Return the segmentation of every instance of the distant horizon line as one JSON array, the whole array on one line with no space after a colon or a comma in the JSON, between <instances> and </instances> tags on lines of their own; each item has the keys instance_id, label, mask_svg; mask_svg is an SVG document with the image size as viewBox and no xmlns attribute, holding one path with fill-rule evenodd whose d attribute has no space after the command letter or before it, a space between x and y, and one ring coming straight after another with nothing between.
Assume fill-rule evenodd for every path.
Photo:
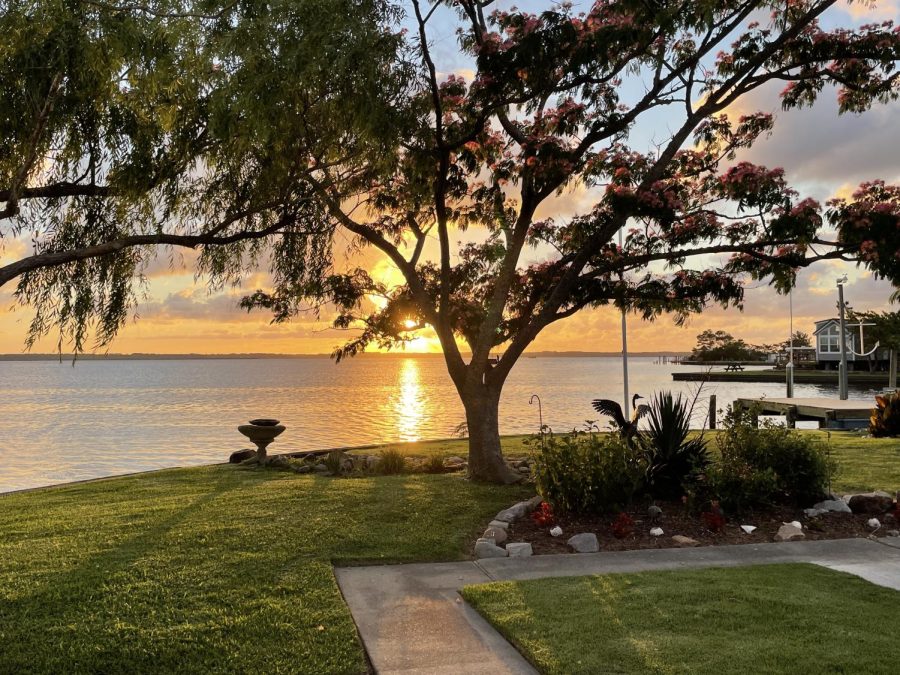
<instances>
[{"instance_id":1,"label":"distant horizon line","mask_svg":"<svg viewBox=\"0 0 900 675\"><path fill-rule=\"evenodd\" d=\"M291 354L256 352L210 353L135 353L85 354L36 353L10 354L0 354L0 361L45 361L68 360L74 357L77 360L232 360L277 359L330 358L329 353L301 354ZM525 352L520 358L538 357L551 358L603 357L621 357L621 351L566 351L543 350L535 352ZM441 352L364 352L352 358L384 357L391 358L403 358L416 357L435 358L443 356ZM691 351L631 351L628 356L641 357L654 356L658 357L687 356ZM472 355L464 352L464 356Z\"/></svg>"}]
</instances>

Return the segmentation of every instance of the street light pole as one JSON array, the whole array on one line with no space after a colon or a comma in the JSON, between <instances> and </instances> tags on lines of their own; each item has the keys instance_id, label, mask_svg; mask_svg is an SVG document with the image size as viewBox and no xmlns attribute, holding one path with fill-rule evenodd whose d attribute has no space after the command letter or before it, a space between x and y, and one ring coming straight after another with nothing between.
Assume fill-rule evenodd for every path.
<instances>
[{"instance_id":1,"label":"street light pole","mask_svg":"<svg viewBox=\"0 0 900 675\"><path fill-rule=\"evenodd\" d=\"M790 324L789 345L789 360L786 366L786 376L787 390L786 394L787 398L793 398L794 392L794 369L793 346L794 335L793 326L792 290L789 290L789 297Z\"/></svg>"},{"instance_id":2,"label":"street light pole","mask_svg":"<svg viewBox=\"0 0 900 675\"><path fill-rule=\"evenodd\" d=\"M839 337L840 355L839 378L839 396L840 400L848 400L848 373L846 341L845 316L845 307L843 291L843 286L847 281L847 276L845 275L837 279L837 283L839 303Z\"/></svg>"},{"instance_id":3,"label":"street light pole","mask_svg":"<svg viewBox=\"0 0 900 675\"><path fill-rule=\"evenodd\" d=\"M627 332L627 322L625 309L623 308L621 314L622 347L623 369L624 395L624 404L622 409L628 414L630 410L629 401L629 386L628 363ZM623 239L622 230L620 229L618 234L620 253L623 246ZM620 274L620 283L623 279L623 275Z\"/></svg>"}]
</instances>

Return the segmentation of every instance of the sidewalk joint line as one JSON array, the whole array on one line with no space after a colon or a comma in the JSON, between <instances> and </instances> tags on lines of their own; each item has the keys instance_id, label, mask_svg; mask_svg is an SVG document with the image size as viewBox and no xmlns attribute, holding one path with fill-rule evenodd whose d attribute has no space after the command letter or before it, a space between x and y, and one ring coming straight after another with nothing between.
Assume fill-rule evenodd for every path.
<instances>
[{"instance_id":1,"label":"sidewalk joint line","mask_svg":"<svg viewBox=\"0 0 900 675\"><path fill-rule=\"evenodd\" d=\"M486 569L481 565L477 559L473 561L476 567L484 573L490 580L494 582L499 581L499 579L493 575L490 571Z\"/></svg>"}]
</instances>

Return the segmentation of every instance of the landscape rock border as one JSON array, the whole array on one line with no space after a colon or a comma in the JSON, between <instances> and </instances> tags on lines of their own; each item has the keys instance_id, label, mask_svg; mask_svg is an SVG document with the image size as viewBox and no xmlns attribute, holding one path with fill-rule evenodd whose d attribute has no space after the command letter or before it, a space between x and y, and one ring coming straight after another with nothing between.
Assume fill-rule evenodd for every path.
<instances>
[{"instance_id":1,"label":"landscape rock border","mask_svg":"<svg viewBox=\"0 0 900 675\"><path fill-rule=\"evenodd\" d=\"M802 511L805 517L810 519L810 532L817 529L816 519L827 514L839 514L849 516L868 514L882 516L877 527L869 525L870 532L881 530L888 536L900 536L900 530L894 529L898 520L895 516L899 500L884 491L839 496L829 493L827 498ZM544 500L538 494L530 499L518 502L499 512L489 523L483 535L476 541L475 558L498 557L518 557L534 555L534 549L531 542L510 541L510 525L524 518L540 507ZM576 529L566 541L570 550L576 553L597 552L601 548L597 535L592 532L580 532ZM772 538L776 542L805 540L807 525L795 520L782 524ZM668 538L675 548L702 546L701 542L685 535L676 534ZM651 534L661 539L664 533L656 523L663 514L654 503L648 512L652 526ZM742 525L741 530L748 535L758 529L755 525ZM549 531L552 536L563 536L562 528L556 527ZM531 531L529 538L537 536L532 525L525 529Z\"/></svg>"}]
</instances>

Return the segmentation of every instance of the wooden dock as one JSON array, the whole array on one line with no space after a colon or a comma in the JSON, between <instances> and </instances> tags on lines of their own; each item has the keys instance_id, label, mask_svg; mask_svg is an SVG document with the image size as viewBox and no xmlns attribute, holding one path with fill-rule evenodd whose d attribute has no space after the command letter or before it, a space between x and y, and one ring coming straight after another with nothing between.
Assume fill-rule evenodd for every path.
<instances>
[{"instance_id":1,"label":"wooden dock","mask_svg":"<svg viewBox=\"0 0 900 675\"><path fill-rule=\"evenodd\" d=\"M754 399L740 398L735 401L735 407L752 411L759 415L781 415L785 417L789 427L794 428L796 421L818 421L820 428L835 429L860 428L867 426L874 404L869 404L865 401L822 398L762 398Z\"/></svg>"},{"instance_id":2,"label":"wooden dock","mask_svg":"<svg viewBox=\"0 0 900 675\"><path fill-rule=\"evenodd\" d=\"M748 369L743 371L733 372L727 372L723 370L701 371L673 372L672 377L673 381L727 382L786 383L786 374L784 370L764 369ZM803 370L797 369L794 374L794 384L820 384L838 386L838 371ZM870 372L848 372L848 381L851 386L883 387L889 384L887 373L881 372L871 373Z\"/></svg>"}]
</instances>

